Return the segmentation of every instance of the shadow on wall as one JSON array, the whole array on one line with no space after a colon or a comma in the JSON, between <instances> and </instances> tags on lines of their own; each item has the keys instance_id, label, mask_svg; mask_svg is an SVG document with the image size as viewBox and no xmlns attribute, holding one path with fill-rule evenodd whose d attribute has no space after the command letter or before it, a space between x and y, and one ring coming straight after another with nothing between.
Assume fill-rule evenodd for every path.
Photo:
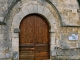
<instances>
[{"instance_id":1,"label":"shadow on wall","mask_svg":"<svg viewBox=\"0 0 80 60\"><path fill-rule=\"evenodd\" d=\"M80 0L77 0L79 5L80 8Z\"/></svg>"}]
</instances>

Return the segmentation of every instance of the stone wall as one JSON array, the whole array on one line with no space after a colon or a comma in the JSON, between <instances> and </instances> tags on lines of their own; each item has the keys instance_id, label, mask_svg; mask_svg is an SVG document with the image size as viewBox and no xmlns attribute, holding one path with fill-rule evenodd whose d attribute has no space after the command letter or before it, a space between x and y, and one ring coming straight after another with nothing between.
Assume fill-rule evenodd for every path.
<instances>
[{"instance_id":1,"label":"stone wall","mask_svg":"<svg viewBox=\"0 0 80 60\"><path fill-rule=\"evenodd\" d=\"M59 59L63 60L61 59L65 60L68 59L66 60L72 59L76 59L74 60L79 59L80 59L80 53L79 55L80 49L80 31L79 33L80 29L79 27L61 27L58 33L56 34L58 34L57 37L55 33L55 35L53 34L52 36L56 38L55 42L56 40L56 44L58 44L56 48L56 45L52 52L52 55L55 56L55 54L57 59ZM69 40L69 36L72 34L74 34L78 35L78 40L73 41ZM54 53L55 50L56 53Z\"/></svg>"},{"instance_id":2,"label":"stone wall","mask_svg":"<svg viewBox=\"0 0 80 60\"><path fill-rule=\"evenodd\" d=\"M79 54L80 50L80 49L77 48L73 49L62 49L58 47L54 48L56 49L56 57L52 57L52 60L80 60L80 52Z\"/></svg>"},{"instance_id":3,"label":"stone wall","mask_svg":"<svg viewBox=\"0 0 80 60\"><path fill-rule=\"evenodd\" d=\"M7 24L5 25L0 25L0 59L4 58L3 60L6 58L7 59L14 59L14 60L19 58L19 36L18 32L19 34L19 23L27 14L35 12L35 13L39 13L46 17L50 23L51 28L50 33L50 40L51 38L50 47L50 54L51 58L55 58L54 57L58 59L75 59L75 57L77 57L76 59L80 59L80 53L79 55L80 49L79 50L80 46L80 23L79 19L80 17L79 8L78 4L76 0L50 0L52 3L52 5L47 2L44 0L20 0L22 1L14 0L0 0L0 19L1 23L3 22ZM71 34L74 34L78 35L78 40L74 41L71 41L69 40L69 36L71 36ZM15 28L17 28L17 31L18 33L15 33L16 31L14 33ZM23 9L26 7L27 10ZM20 21L17 21L18 20Z\"/></svg>"},{"instance_id":4,"label":"stone wall","mask_svg":"<svg viewBox=\"0 0 80 60\"><path fill-rule=\"evenodd\" d=\"M77 0L51 0L54 5L55 5L59 12L61 16L62 20L64 24L64 25L77 26L79 25L80 26L79 18L79 14L78 9L79 11L79 6Z\"/></svg>"}]
</instances>

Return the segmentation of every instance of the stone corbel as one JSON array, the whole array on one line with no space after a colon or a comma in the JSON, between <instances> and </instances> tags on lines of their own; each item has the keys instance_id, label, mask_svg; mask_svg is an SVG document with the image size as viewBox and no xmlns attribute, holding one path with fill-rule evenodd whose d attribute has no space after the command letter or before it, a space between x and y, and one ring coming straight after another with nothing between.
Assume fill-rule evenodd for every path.
<instances>
[{"instance_id":1,"label":"stone corbel","mask_svg":"<svg viewBox=\"0 0 80 60\"><path fill-rule=\"evenodd\" d=\"M50 33L55 33L55 30L50 29L49 32Z\"/></svg>"},{"instance_id":2,"label":"stone corbel","mask_svg":"<svg viewBox=\"0 0 80 60\"><path fill-rule=\"evenodd\" d=\"M14 33L19 33L20 31L20 29L18 28L14 28Z\"/></svg>"}]
</instances>

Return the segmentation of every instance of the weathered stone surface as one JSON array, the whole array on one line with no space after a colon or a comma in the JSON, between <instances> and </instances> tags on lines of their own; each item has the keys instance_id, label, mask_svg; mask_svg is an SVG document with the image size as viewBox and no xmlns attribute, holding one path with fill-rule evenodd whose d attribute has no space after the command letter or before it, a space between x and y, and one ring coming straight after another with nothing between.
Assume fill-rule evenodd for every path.
<instances>
[{"instance_id":1,"label":"weathered stone surface","mask_svg":"<svg viewBox=\"0 0 80 60\"><path fill-rule=\"evenodd\" d=\"M25 15L29 14L29 10L27 10L28 8L28 6L24 6L21 10Z\"/></svg>"},{"instance_id":2,"label":"weathered stone surface","mask_svg":"<svg viewBox=\"0 0 80 60\"><path fill-rule=\"evenodd\" d=\"M66 1L59 0L59 1L52 1L54 5L56 6L59 12L62 13L61 17L63 18L64 17L63 21L65 21L66 25L69 24L69 25L77 25L77 22L74 22L72 23L73 20L77 21L74 19L75 17L72 16L72 15L69 15L69 13L72 13L73 14L76 13L75 15L77 16L77 18L76 19L79 21L79 17L78 17L79 15L77 16L76 14L77 14L77 11L76 10L79 9L78 4L76 0L74 0L75 1L75 3L72 3L73 2L73 0L70 1L70 0ZM69 10L72 10L72 12L69 12ZM58 3L61 2L61 4ZM63 7L65 7L64 9ZM66 16L66 14L68 15ZM72 19L71 17L73 17ZM68 19L69 17L70 19ZM65 13L65 12L67 12ZM71 2L71 3L70 2ZM65 11L66 10L66 11ZM66 18L67 17L67 18ZM69 22L68 22L69 21Z\"/></svg>"},{"instance_id":3,"label":"weathered stone surface","mask_svg":"<svg viewBox=\"0 0 80 60\"><path fill-rule=\"evenodd\" d=\"M44 10L43 15L46 17L48 17L52 14L48 8L44 7ZM46 12L47 12L47 13L46 14Z\"/></svg>"},{"instance_id":4,"label":"weathered stone surface","mask_svg":"<svg viewBox=\"0 0 80 60\"><path fill-rule=\"evenodd\" d=\"M35 4L37 5L39 3L35 0L26 0L28 1L25 0L25 3L24 0L20 2L24 3L22 4L24 5ZM26 2L27 2L27 3L26 4Z\"/></svg>"},{"instance_id":5,"label":"weathered stone surface","mask_svg":"<svg viewBox=\"0 0 80 60\"><path fill-rule=\"evenodd\" d=\"M72 48L76 48L77 46L77 44L75 43L70 43L70 45Z\"/></svg>"},{"instance_id":6,"label":"weathered stone surface","mask_svg":"<svg viewBox=\"0 0 80 60\"><path fill-rule=\"evenodd\" d=\"M10 57L11 57L9 52L8 51L5 55L6 58L10 59Z\"/></svg>"},{"instance_id":7,"label":"weathered stone surface","mask_svg":"<svg viewBox=\"0 0 80 60\"><path fill-rule=\"evenodd\" d=\"M19 51L19 38L13 38L12 41L12 47L13 51Z\"/></svg>"},{"instance_id":8,"label":"weathered stone surface","mask_svg":"<svg viewBox=\"0 0 80 60\"><path fill-rule=\"evenodd\" d=\"M39 5L38 6L38 13L42 14L44 11L44 7Z\"/></svg>"},{"instance_id":9,"label":"weathered stone surface","mask_svg":"<svg viewBox=\"0 0 80 60\"><path fill-rule=\"evenodd\" d=\"M5 17L0 17L0 22L3 22L4 18Z\"/></svg>"},{"instance_id":10,"label":"weathered stone surface","mask_svg":"<svg viewBox=\"0 0 80 60\"><path fill-rule=\"evenodd\" d=\"M51 44L52 44L56 45L55 44L56 40L55 42L55 37L51 37Z\"/></svg>"},{"instance_id":11,"label":"weathered stone surface","mask_svg":"<svg viewBox=\"0 0 80 60\"><path fill-rule=\"evenodd\" d=\"M14 28L19 28L19 25L18 25L21 21L21 19L16 15L13 20L14 21L13 23L14 27L13 25ZM17 23L17 24L16 25L16 23Z\"/></svg>"},{"instance_id":12,"label":"weathered stone surface","mask_svg":"<svg viewBox=\"0 0 80 60\"><path fill-rule=\"evenodd\" d=\"M50 49L51 53L50 51L51 56L56 56L57 54L56 50L57 46L55 45L51 45Z\"/></svg>"},{"instance_id":13,"label":"weathered stone surface","mask_svg":"<svg viewBox=\"0 0 80 60\"><path fill-rule=\"evenodd\" d=\"M5 55L2 50L0 53L0 58L4 58L5 56Z\"/></svg>"},{"instance_id":14,"label":"weathered stone surface","mask_svg":"<svg viewBox=\"0 0 80 60\"><path fill-rule=\"evenodd\" d=\"M15 38L19 38L19 34L17 33L12 33L12 37Z\"/></svg>"},{"instance_id":15,"label":"weathered stone surface","mask_svg":"<svg viewBox=\"0 0 80 60\"><path fill-rule=\"evenodd\" d=\"M16 30L14 32L14 28L18 28L19 29L20 23L23 18L27 15L33 13L41 14L41 15L45 16L45 17L49 23L51 28L50 31L51 35L50 36L50 43L51 41L50 48L50 57L53 56L57 56L58 60L63 59L61 60L72 59L80 59L80 48L79 50L80 46L79 47L80 43L79 42L80 38L80 31L79 27L76 26L80 26L79 17L79 12L76 10L79 10L79 8L76 0L50 0L54 6L53 7L48 3L44 0L45 1L41 0L21 0L20 2L13 4L13 3L18 0L16 0L12 1L14 0L0 0L0 21L5 21L6 23L5 27L4 25L2 26L1 24L0 28L1 32L0 30L0 57L1 59L0 60L2 60L2 57L3 58L4 58L3 60L13 60L11 58L9 59L9 54L11 54L14 55L14 60L18 60L18 56L16 59L15 57L20 54L19 53L15 54L15 52L19 52L19 33L13 33L15 32L19 32L19 30ZM76 41L69 41L68 38L70 36L69 33L76 33L78 36L78 40ZM6 47L11 47L9 48L11 52L8 54L4 52ZM67 27L61 27L61 26L63 24ZM7 13L10 13L10 15L8 14L10 16L7 16ZM2 18L6 16L8 18ZM78 48L78 50L76 49L74 48ZM55 48L58 47L58 49ZM59 10L59 14L58 12ZM8 59L5 59L6 58Z\"/></svg>"},{"instance_id":16,"label":"weathered stone surface","mask_svg":"<svg viewBox=\"0 0 80 60\"><path fill-rule=\"evenodd\" d=\"M33 13L33 9L34 11L33 6L34 5L29 5L28 7L28 11L29 13Z\"/></svg>"},{"instance_id":17,"label":"weathered stone surface","mask_svg":"<svg viewBox=\"0 0 80 60\"><path fill-rule=\"evenodd\" d=\"M19 59L19 55L18 51L14 51L13 53L13 57L11 57L15 60L18 60Z\"/></svg>"},{"instance_id":18,"label":"weathered stone surface","mask_svg":"<svg viewBox=\"0 0 80 60\"><path fill-rule=\"evenodd\" d=\"M70 49L70 47L68 43L63 40L59 40L59 46L63 49Z\"/></svg>"},{"instance_id":19,"label":"weathered stone surface","mask_svg":"<svg viewBox=\"0 0 80 60\"><path fill-rule=\"evenodd\" d=\"M80 48L80 43L78 43L78 48Z\"/></svg>"},{"instance_id":20,"label":"weathered stone surface","mask_svg":"<svg viewBox=\"0 0 80 60\"><path fill-rule=\"evenodd\" d=\"M80 33L80 28L78 28L78 33Z\"/></svg>"},{"instance_id":21,"label":"weathered stone surface","mask_svg":"<svg viewBox=\"0 0 80 60\"><path fill-rule=\"evenodd\" d=\"M9 42L4 42L3 46L6 47L12 47L12 44Z\"/></svg>"},{"instance_id":22,"label":"weathered stone surface","mask_svg":"<svg viewBox=\"0 0 80 60\"><path fill-rule=\"evenodd\" d=\"M73 29L69 27L68 29L67 27L67 32L72 32L73 30Z\"/></svg>"},{"instance_id":23,"label":"weathered stone surface","mask_svg":"<svg viewBox=\"0 0 80 60\"><path fill-rule=\"evenodd\" d=\"M26 15L21 11L17 14L17 18L18 16L20 19L24 19L22 18ZM27 13L26 12L26 14L27 14Z\"/></svg>"},{"instance_id":24,"label":"weathered stone surface","mask_svg":"<svg viewBox=\"0 0 80 60\"><path fill-rule=\"evenodd\" d=\"M78 28L74 28L73 31L74 32L78 33L76 32L78 32Z\"/></svg>"},{"instance_id":25,"label":"weathered stone surface","mask_svg":"<svg viewBox=\"0 0 80 60\"><path fill-rule=\"evenodd\" d=\"M34 13L38 13L38 5L33 5L33 11Z\"/></svg>"},{"instance_id":26,"label":"weathered stone surface","mask_svg":"<svg viewBox=\"0 0 80 60\"><path fill-rule=\"evenodd\" d=\"M56 52L56 53L58 56L62 56L63 53L61 49L57 49Z\"/></svg>"},{"instance_id":27,"label":"weathered stone surface","mask_svg":"<svg viewBox=\"0 0 80 60\"><path fill-rule=\"evenodd\" d=\"M3 38L3 34L0 34L0 38Z\"/></svg>"},{"instance_id":28,"label":"weathered stone surface","mask_svg":"<svg viewBox=\"0 0 80 60\"><path fill-rule=\"evenodd\" d=\"M68 38L67 34L65 34L61 33L61 38L60 36L61 40L66 40L64 41L68 40Z\"/></svg>"},{"instance_id":29,"label":"weathered stone surface","mask_svg":"<svg viewBox=\"0 0 80 60\"><path fill-rule=\"evenodd\" d=\"M47 2L44 0L37 0L37 2L41 4L45 4Z\"/></svg>"}]
</instances>

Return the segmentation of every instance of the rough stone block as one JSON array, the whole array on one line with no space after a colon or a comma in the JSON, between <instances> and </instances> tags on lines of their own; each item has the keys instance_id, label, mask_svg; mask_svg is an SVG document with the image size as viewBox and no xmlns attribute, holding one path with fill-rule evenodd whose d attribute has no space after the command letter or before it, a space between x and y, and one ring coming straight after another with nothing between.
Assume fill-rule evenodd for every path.
<instances>
[{"instance_id":1,"label":"rough stone block","mask_svg":"<svg viewBox=\"0 0 80 60\"><path fill-rule=\"evenodd\" d=\"M18 33L12 33L12 37L15 38L19 38L19 33L18 35L19 31Z\"/></svg>"},{"instance_id":2,"label":"rough stone block","mask_svg":"<svg viewBox=\"0 0 80 60\"><path fill-rule=\"evenodd\" d=\"M2 52L4 50L3 46L0 46L0 51Z\"/></svg>"},{"instance_id":3,"label":"rough stone block","mask_svg":"<svg viewBox=\"0 0 80 60\"><path fill-rule=\"evenodd\" d=\"M6 58L3 60L13 60L10 58Z\"/></svg>"},{"instance_id":4,"label":"rough stone block","mask_svg":"<svg viewBox=\"0 0 80 60\"><path fill-rule=\"evenodd\" d=\"M21 10L24 14L25 15L29 14L28 7L29 6L24 6Z\"/></svg>"},{"instance_id":5,"label":"rough stone block","mask_svg":"<svg viewBox=\"0 0 80 60\"><path fill-rule=\"evenodd\" d=\"M77 43L70 43L70 47L75 48L77 47Z\"/></svg>"},{"instance_id":6,"label":"rough stone block","mask_svg":"<svg viewBox=\"0 0 80 60\"><path fill-rule=\"evenodd\" d=\"M67 33L67 28L63 28L62 31L63 29L63 33Z\"/></svg>"},{"instance_id":7,"label":"rough stone block","mask_svg":"<svg viewBox=\"0 0 80 60\"><path fill-rule=\"evenodd\" d=\"M36 0L39 2L37 3L44 4L47 2L43 0Z\"/></svg>"},{"instance_id":8,"label":"rough stone block","mask_svg":"<svg viewBox=\"0 0 80 60\"><path fill-rule=\"evenodd\" d=\"M13 26L15 28L19 28L19 25L21 21L20 17L17 15L15 15L13 19L12 27Z\"/></svg>"},{"instance_id":9,"label":"rough stone block","mask_svg":"<svg viewBox=\"0 0 80 60\"><path fill-rule=\"evenodd\" d=\"M13 51L19 51L19 38L12 38L12 47Z\"/></svg>"},{"instance_id":10,"label":"rough stone block","mask_svg":"<svg viewBox=\"0 0 80 60\"><path fill-rule=\"evenodd\" d=\"M49 9L45 7L44 10L43 15L47 17L51 16L52 13L51 13ZM46 14L46 12L47 12L47 13Z\"/></svg>"},{"instance_id":11,"label":"rough stone block","mask_svg":"<svg viewBox=\"0 0 80 60\"><path fill-rule=\"evenodd\" d=\"M0 60L6 60L4 58L0 58Z\"/></svg>"},{"instance_id":12,"label":"rough stone block","mask_svg":"<svg viewBox=\"0 0 80 60\"><path fill-rule=\"evenodd\" d=\"M80 57L80 47L78 50L78 54Z\"/></svg>"},{"instance_id":13,"label":"rough stone block","mask_svg":"<svg viewBox=\"0 0 80 60\"><path fill-rule=\"evenodd\" d=\"M5 55L5 57L9 59L11 57L9 52L8 51Z\"/></svg>"},{"instance_id":14,"label":"rough stone block","mask_svg":"<svg viewBox=\"0 0 80 60\"><path fill-rule=\"evenodd\" d=\"M63 55L61 56L69 56L69 50L67 49L62 49Z\"/></svg>"},{"instance_id":15,"label":"rough stone block","mask_svg":"<svg viewBox=\"0 0 80 60\"><path fill-rule=\"evenodd\" d=\"M3 54L4 51L0 51L0 58L4 58L5 56L4 52Z\"/></svg>"},{"instance_id":16,"label":"rough stone block","mask_svg":"<svg viewBox=\"0 0 80 60\"><path fill-rule=\"evenodd\" d=\"M33 12L36 13L38 12L38 6L37 5L33 5Z\"/></svg>"},{"instance_id":17,"label":"rough stone block","mask_svg":"<svg viewBox=\"0 0 80 60\"><path fill-rule=\"evenodd\" d=\"M13 59L16 60L20 60L18 59Z\"/></svg>"},{"instance_id":18,"label":"rough stone block","mask_svg":"<svg viewBox=\"0 0 80 60\"><path fill-rule=\"evenodd\" d=\"M56 33L50 33L50 36L55 37Z\"/></svg>"},{"instance_id":19,"label":"rough stone block","mask_svg":"<svg viewBox=\"0 0 80 60\"><path fill-rule=\"evenodd\" d=\"M58 56L62 56L63 54L62 50L59 48L57 50L56 48L56 53Z\"/></svg>"},{"instance_id":20,"label":"rough stone block","mask_svg":"<svg viewBox=\"0 0 80 60\"><path fill-rule=\"evenodd\" d=\"M72 32L74 30L71 28L67 28L67 32Z\"/></svg>"},{"instance_id":21,"label":"rough stone block","mask_svg":"<svg viewBox=\"0 0 80 60\"><path fill-rule=\"evenodd\" d=\"M74 55L77 56L78 54L78 49L74 49Z\"/></svg>"},{"instance_id":22,"label":"rough stone block","mask_svg":"<svg viewBox=\"0 0 80 60\"><path fill-rule=\"evenodd\" d=\"M38 5L38 6L38 13L42 14L44 11L43 12L44 8L45 7Z\"/></svg>"},{"instance_id":23,"label":"rough stone block","mask_svg":"<svg viewBox=\"0 0 80 60\"><path fill-rule=\"evenodd\" d=\"M78 33L78 28L74 28L73 31L74 32Z\"/></svg>"},{"instance_id":24,"label":"rough stone block","mask_svg":"<svg viewBox=\"0 0 80 60\"><path fill-rule=\"evenodd\" d=\"M3 34L0 34L0 38L3 38Z\"/></svg>"},{"instance_id":25,"label":"rough stone block","mask_svg":"<svg viewBox=\"0 0 80 60\"><path fill-rule=\"evenodd\" d=\"M3 46L6 47L12 47L12 44L9 42L4 42Z\"/></svg>"},{"instance_id":26,"label":"rough stone block","mask_svg":"<svg viewBox=\"0 0 80 60\"><path fill-rule=\"evenodd\" d=\"M17 14L17 18L18 17L22 20L25 16L25 14L21 11Z\"/></svg>"},{"instance_id":27,"label":"rough stone block","mask_svg":"<svg viewBox=\"0 0 80 60\"><path fill-rule=\"evenodd\" d=\"M45 15L48 13L43 14L45 13L42 14L46 16L46 17L49 21L52 27L53 24L57 24L56 25L60 23L57 21L56 20L52 13L50 12L49 11L49 15ZM56 27L55 25L54 27ZM44 9L44 11L45 11L45 10Z\"/></svg>"},{"instance_id":28,"label":"rough stone block","mask_svg":"<svg viewBox=\"0 0 80 60\"><path fill-rule=\"evenodd\" d=\"M34 8L33 10L33 5L29 5L27 8L29 13L35 13L33 12Z\"/></svg>"},{"instance_id":29,"label":"rough stone block","mask_svg":"<svg viewBox=\"0 0 80 60\"><path fill-rule=\"evenodd\" d=\"M51 56L56 56L57 55L56 52L55 46L53 50L51 50Z\"/></svg>"},{"instance_id":30,"label":"rough stone block","mask_svg":"<svg viewBox=\"0 0 80 60\"><path fill-rule=\"evenodd\" d=\"M69 55L72 56L74 55L74 49L70 49L72 50L69 50Z\"/></svg>"},{"instance_id":31,"label":"rough stone block","mask_svg":"<svg viewBox=\"0 0 80 60\"><path fill-rule=\"evenodd\" d=\"M59 40L59 46L63 49L70 49L70 47L68 43L63 40Z\"/></svg>"},{"instance_id":32,"label":"rough stone block","mask_svg":"<svg viewBox=\"0 0 80 60\"><path fill-rule=\"evenodd\" d=\"M32 1L33 4L38 4L37 1Z\"/></svg>"},{"instance_id":33,"label":"rough stone block","mask_svg":"<svg viewBox=\"0 0 80 60\"><path fill-rule=\"evenodd\" d=\"M56 44L55 41L55 37L51 37L51 44Z\"/></svg>"},{"instance_id":34,"label":"rough stone block","mask_svg":"<svg viewBox=\"0 0 80 60\"><path fill-rule=\"evenodd\" d=\"M36 0L28 0L24 2L28 2L24 5L36 4L37 5L38 4Z\"/></svg>"},{"instance_id":35,"label":"rough stone block","mask_svg":"<svg viewBox=\"0 0 80 60\"><path fill-rule=\"evenodd\" d=\"M50 52L51 56L56 56L56 47L58 46L54 45L51 45L50 49L51 53Z\"/></svg>"},{"instance_id":36,"label":"rough stone block","mask_svg":"<svg viewBox=\"0 0 80 60\"><path fill-rule=\"evenodd\" d=\"M65 42L68 38L67 39L67 34L65 34L61 33L61 37L60 38L61 40L65 40Z\"/></svg>"},{"instance_id":37,"label":"rough stone block","mask_svg":"<svg viewBox=\"0 0 80 60\"><path fill-rule=\"evenodd\" d=\"M13 54L13 58L14 60L19 58L19 54L18 51L14 51Z\"/></svg>"},{"instance_id":38,"label":"rough stone block","mask_svg":"<svg viewBox=\"0 0 80 60\"><path fill-rule=\"evenodd\" d=\"M77 9L73 9L72 12L73 13L77 13Z\"/></svg>"},{"instance_id":39,"label":"rough stone block","mask_svg":"<svg viewBox=\"0 0 80 60\"><path fill-rule=\"evenodd\" d=\"M80 28L78 28L78 33L80 33Z\"/></svg>"},{"instance_id":40,"label":"rough stone block","mask_svg":"<svg viewBox=\"0 0 80 60\"><path fill-rule=\"evenodd\" d=\"M78 48L80 48L80 43L78 43Z\"/></svg>"}]
</instances>

